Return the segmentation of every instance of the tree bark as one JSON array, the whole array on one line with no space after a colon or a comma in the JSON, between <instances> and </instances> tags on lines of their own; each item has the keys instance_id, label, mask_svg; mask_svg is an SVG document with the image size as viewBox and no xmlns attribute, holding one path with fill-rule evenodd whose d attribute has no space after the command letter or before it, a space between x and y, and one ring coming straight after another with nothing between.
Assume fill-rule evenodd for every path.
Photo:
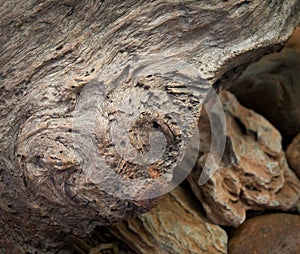
<instances>
[{"instance_id":1,"label":"tree bark","mask_svg":"<svg viewBox=\"0 0 300 254\"><path fill-rule=\"evenodd\" d=\"M157 197L171 181L173 169L183 157L185 148L197 125L201 105L211 86L218 80L233 74L236 67L252 62L267 52L275 50L286 41L299 21L299 0L240 1L201 1L189 0L179 1L144 0L78 1L2 0L0 10L0 154L0 193L0 245L9 253L52 253L74 239L86 236L97 225L103 225L146 212L155 205ZM166 147L159 147L162 142Z\"/></svg>"}]
</instances>

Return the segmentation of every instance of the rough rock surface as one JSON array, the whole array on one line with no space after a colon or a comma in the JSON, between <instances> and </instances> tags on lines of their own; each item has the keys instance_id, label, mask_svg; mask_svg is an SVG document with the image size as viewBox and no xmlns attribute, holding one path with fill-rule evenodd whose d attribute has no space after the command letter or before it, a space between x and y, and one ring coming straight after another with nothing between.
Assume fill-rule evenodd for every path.
<instances>
[{"instance_id":1,"label":"rough rock surface","mask_svg":"<svg viewBox=\"0 0 300 254\"><path fill-rule=\"evenodd\" d=\"M289 139L295 135L300 131L300 49L300 26L295 31L283 50L275 53L264 56L261 60L249 66L239 78L237 82L229 89L236 94L241 103L247 107L252 109L266 118L280 131L283 136Z\"/></svg>"},{"instance_id":2,"label":"rough rock surface","mask_svg":"<svg viewBox=\"0 0 300 254\"><path fill-rule=\"evenodd\" d=\"M199 186L198 181L201 172L205 164L209 151L210 138L209 122L204 112L201 116L199 125L201 142L200 147L201 156L198 160L197 165L188 179L194 192L201 202L209 218L216 224L236 227L242 223L245 219L247 210L262 210L270 208L275 209L288 210L296 203L299 198L300 192L300 181L288 166L281 145L281 137L278 131L266 120L261 116L252 111L240 105L234 95L228 92L222 92L220 96L225 112L227 128L226 133L227 140L223 157L218 169L210 178L206 184ZM212 165L206 163L206 169L208 173L211 169Z\"/></svg>"},{"instance_id":3,"label":"rough rock surface","mask_svg":"<svg viewBox=\"0 0 300 254\"><path fill-rule=\"evenodd\" d=\"M300 53L300 25L297 27L296 28L291 36L285 46L285 48L293 48L298 52Z\"/></svg>"},{"instance_id":4,"label":"rough rock surface","mask_svg":"<svg viewBox=\"0 0 300 254\"><path fill-rule=\"evenodd\" d=\"M269 214L267 215L255 217L248 220L237 229L235 229L232 236L229 241L229 254L234 254L300 254L300 216L288 214Z\"/></svg>"},{"instance_id":5,"label":"rough rock surface","mask_svg":"<svg viewBox=\"0 0 300 254\"><path fill-rule=\"evenodd\" d=\"M287 158L290 165L290 166L298 176L299 178L300 176L300 132L293 140L291 144L288 147L286 153Z\"/></svg>"},{"instance_id":6,"label":"rough rock surface","mask_svg":"<svg viewBox=\"0 0 300 254\"><path fill-rule=\"evenodd\" d=\"M292 213L293 212L300 215L300 198L298 201L292 209Z\"/></svg>"},{"instance_id":7,"label":"rough rock surface","mask_svg":"<svg viewBox=\"0 0 300 254\"><path fill-rule=\"evenodd\" d=\"M124 240L138 253L145 254L151 253L166 254L196 254L205 253L209 254L220 253L227 253L227 236L224 230L218 226L211 223L201 214L199 205L191 197L192 194L179 187L163 197L156 208L138 218L119 223L109 228L116 236Z\"/></svg>"}]
</instances>

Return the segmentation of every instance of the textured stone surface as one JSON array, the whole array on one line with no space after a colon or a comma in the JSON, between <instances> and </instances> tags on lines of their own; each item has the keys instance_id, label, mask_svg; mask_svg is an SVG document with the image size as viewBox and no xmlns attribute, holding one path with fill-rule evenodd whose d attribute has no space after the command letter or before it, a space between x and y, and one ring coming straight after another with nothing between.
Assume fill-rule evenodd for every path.
<instances>
[{"instance_id":1,"label":"textured stone surface","mask_svg":"<svg viewBox=\"0 0 300 254\"><path fill-rule=\"evenodd\" d=\"M291 167L298 176L299 178L300 176L300 134L298 134L293 140L291 144L288 147L286 153L287 158L289 163Z\"/></svg>"},{"instance_id":2,"label":"textured stone surface","mask_svg":"<svg viewBox=\"0 0 300 254\"><path fill-rule=\"evenodd\" d=\"M296 28L291 36L285 46L285 48L292 48L296 50L296 51L300 53L300 25L297 27Z\"/></svg>"},{"instance_id":3,"label":"textured stone surface","mask_svg":"<svg viewBox=\"0 0 300 254\"><path fill-rule=\"evenodd\" d=\"M298 27L295 31L285 47L281 52L270 54L264 57L256 63L250 65L233 85L230 90L234 92L243 105L252 109L266 118L281 132L283 136L289 139L295 135L300 131L300 44L300 28Z\"/></svg>"},{"instance_id":4,"label":"textured stone surface","mask_svg":"<svg viewBox=\"0 0 300 254\"><path fill-rule=\"evenodd\" d=\"M248 220L237 229L233 231L233 234L229 241L229 254L234 254L300 254L300 216L287 214L270 214L252 218Z\"/></svg>"},{"instance_id":5,"label":"textured stone surface","mask_svg":"<svg viewBox=\"0 0 300 254\"><path fill-rule=\"evenodd\" d=\"M300 198L298 201L292 209L292 211L300 215Z\"/></svg>"},{"instance_id":6,"label":"textured stone surface","mask_svg":"<svg viewBox=\"0 0 300 254\"><path fill-rule=\"evenodd\" d=\"M200 146L201 154L197 166L188 179L194 192L201 202L205 210L208 217L215 223L228 226L238 226L245 220L246 210L262 210L271 208L275 209L288 210L296 203L299 198L300 192L300 184L299 180L287 164L286 159L281 147L281 137L278 131L265 119L251 110L247 109L239 104L234 95L228 92L222 92L220 95L223 105L226 117L227 129L226 131L227 141L224 154L218 169L206 184L199 186L198 180L208 154L210 141L209 122L204 113L201 116L199 125L201 142ZM211 165L207 164L209 170Z\"/></svg>"},{"instance_id":7,"label":"textured stone surface","mask_svg":"<svg viewBox=\"0 0 300 254\"><path fill-rule=\"evenodd\" d=\"M227 236L224 230L218 226L211 223L201 214L201 210L197 203L191 198L191 194L179 187L163 197L156 208L138 218L119 223L109 228L113 233L131 246L137 253L144 254L152 253L163 254L196 254L205 253L209 254L220 253L227 253Z\"/></svg>"}]
</instances>

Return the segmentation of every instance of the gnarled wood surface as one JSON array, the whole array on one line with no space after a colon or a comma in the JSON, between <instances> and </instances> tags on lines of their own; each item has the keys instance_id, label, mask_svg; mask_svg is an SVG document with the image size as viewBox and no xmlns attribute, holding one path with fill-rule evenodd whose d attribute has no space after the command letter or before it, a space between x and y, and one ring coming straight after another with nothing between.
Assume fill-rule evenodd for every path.
<instances>
[{"instance_id":1,"label":"gnarled wood surface","mask_svg":"<svg viewBox=\"0 0 300 254\"><path fill-rule=\"evenodd\" d=\"M172 170L181 159L188 140L197 124L201 103L211 85L226 72L239 65L251 62L285 41L299 22L299 0L222 1L218 0L203 1L187 0L181 1L143 0L77 1L1 0L0 9L0 154L0 193L0 244L8 253L43 252L53 253L56 249L78 237L86 236L96 225L105 224L142 213L152 208L157 201L144 198L157 195L172 177ZM164 152L149 164L130 161L132 149L143 155L152 150L147 136L156 131L164 135L166 146ZM129 158L120 155L118 148L119 133L110 131L117 121L128 134ZM115 189L113 176L130 177L132 184L126 180L122 190ZM89 168L94 169L101 184L89 175ZM121 197L136 197L125 200ZM162 139L159 135L153 139ZM130 120L126 126L126 119Z\"/></svg>"}]
</instances>

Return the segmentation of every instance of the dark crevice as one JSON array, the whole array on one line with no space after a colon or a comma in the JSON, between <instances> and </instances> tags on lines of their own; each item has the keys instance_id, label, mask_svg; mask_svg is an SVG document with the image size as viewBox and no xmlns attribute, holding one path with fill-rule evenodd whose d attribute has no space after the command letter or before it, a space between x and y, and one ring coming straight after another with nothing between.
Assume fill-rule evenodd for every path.
<instances>
[{"instance_id":1,"label":"dark crevice","mask_svg":"<svg viewBox=\"0 0 300 254\"><path fill-rule=\"evenodd\" d=\"M243 122L238 118L236 117L234 117L234 119L241 132L243 135L247 135L248 131L247 133L247 129Z\"/></svg>"}]
</instances>

